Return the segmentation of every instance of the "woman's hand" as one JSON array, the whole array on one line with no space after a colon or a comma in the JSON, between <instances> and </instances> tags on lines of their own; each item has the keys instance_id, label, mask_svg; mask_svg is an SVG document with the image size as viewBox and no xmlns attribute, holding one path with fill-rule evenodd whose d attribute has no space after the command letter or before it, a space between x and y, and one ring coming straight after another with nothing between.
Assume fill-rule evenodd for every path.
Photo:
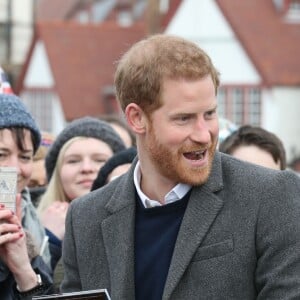
<instances>
[{"instance_id":1,"label":"woman's hand","mask_svg":"<svg viewBox=\"0 0 300 300\"><path fill-rule=\"evenodd\" d=\"M18 193L16 203L16 213L8 209L6 209L5 205L0 203L0 257L6 264L12 272L13 272L19 268L23 262L23 258L26 257L27 253L25 237L24 233L22 229L21 222L17 215L20 214L20 209L21 203L20 201L21 195ZM20 256L20 251L25 254Z\"/></svg>"},{"instance_id":2,"label":"woman's hand","mask_svg":"<svg viewBox=\"0 0 300 300\"><path fill-rule=\"evenodd\" d=\"M55 201L45 209L41 216L41 221L44 227L51 231L53 234L61 240L63 240L65 232L65 222L67 211L69 204L68 202Z\"/></svg>"},{"instance_id":3,"label":"woman's hand","mask_svg":"<svg viewBox=\"0 0 300 300\"><path fill-rule=\"evenodd\" d=\"M28 255L26 244L26 237L22 227L20 219L21 217L21 195L18 193L16 201L16 213L15 213L8 209L6 209L4 205L0 203L0 256L2 260L7 266L13 275L19 287L23 290L27 290L36 285L36 276L31 266L30 261Z\"/></svg>"}]
</instances>

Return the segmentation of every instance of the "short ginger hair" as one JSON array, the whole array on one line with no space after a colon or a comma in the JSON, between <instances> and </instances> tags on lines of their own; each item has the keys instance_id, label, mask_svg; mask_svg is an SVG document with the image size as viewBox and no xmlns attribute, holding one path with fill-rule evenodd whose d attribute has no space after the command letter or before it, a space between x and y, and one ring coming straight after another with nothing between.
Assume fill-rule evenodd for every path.
<instances>
[{"instance_id":1,"label":"short ginger hair","mask_svg":"<svg viewBox=\"0 0 300 300\"><path fill-rule=\"evenodd\" d=\"M116 95L123 111L125 111L127 105L131 103L135 103L140 106L148 116L162 105L160 98L164 79L177 79L198 80L210 75L214 84L216 93L220 83L219 78L219 73L215 68L209 56L196 44L183 38L164 34L157 34L140 41L133 45L123 56L118 64L115 76Z\"/></svg>"}]
</instances>

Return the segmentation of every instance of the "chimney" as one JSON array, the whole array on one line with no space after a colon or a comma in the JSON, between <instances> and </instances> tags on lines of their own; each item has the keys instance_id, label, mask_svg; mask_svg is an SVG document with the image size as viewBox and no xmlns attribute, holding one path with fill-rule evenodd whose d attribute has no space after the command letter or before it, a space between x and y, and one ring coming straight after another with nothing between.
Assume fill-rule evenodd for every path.
<instances>
[{"instance_id":1,"label":"chimney","mask_svg":"<svg viewBox=\"0 0 300 300\"><path fill-rule=\"evenodd\" d=\"M160 0L148 0L148 4L146 14L146 26L147 34L150 35L154 34L159 33L161 29L160 18Z\"/></svg>"}]
</instances>

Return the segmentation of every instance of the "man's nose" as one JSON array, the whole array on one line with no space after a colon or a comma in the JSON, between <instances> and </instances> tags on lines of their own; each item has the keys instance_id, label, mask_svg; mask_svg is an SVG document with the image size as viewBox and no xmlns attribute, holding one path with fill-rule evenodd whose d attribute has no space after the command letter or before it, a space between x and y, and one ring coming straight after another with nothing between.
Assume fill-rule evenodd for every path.
<instances>
[{"instance_id":1,"label":"man's nose","mask_svg":"<svg viewBox=\"0 0 300 300\"><path fill-rule=\"evenodd\" d=\"M195 142L203 144L209 144L211 141L211 137L210 128L205 120L201 119L198 119L193 128L193 131L190 137L191 137L191 141L192 140Z\"/></svg>"}]
</instances>

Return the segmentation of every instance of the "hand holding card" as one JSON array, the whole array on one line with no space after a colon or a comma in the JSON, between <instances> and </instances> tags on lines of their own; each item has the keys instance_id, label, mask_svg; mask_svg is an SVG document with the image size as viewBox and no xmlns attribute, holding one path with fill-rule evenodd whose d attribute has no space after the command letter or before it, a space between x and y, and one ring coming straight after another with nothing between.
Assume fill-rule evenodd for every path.
<instances>
[{"instance_id":1,"label":"hand holding card","mask_svg":"<svg viewBox=\"0 0 300 300\"><path fill-rule=\"evenodd\" d=\"M17 172L16 168L10 167L0 167L0 203L5 205L6 208L11 210L16 213L16 204L17 182Z\"/></svg>"}]
</instances>

